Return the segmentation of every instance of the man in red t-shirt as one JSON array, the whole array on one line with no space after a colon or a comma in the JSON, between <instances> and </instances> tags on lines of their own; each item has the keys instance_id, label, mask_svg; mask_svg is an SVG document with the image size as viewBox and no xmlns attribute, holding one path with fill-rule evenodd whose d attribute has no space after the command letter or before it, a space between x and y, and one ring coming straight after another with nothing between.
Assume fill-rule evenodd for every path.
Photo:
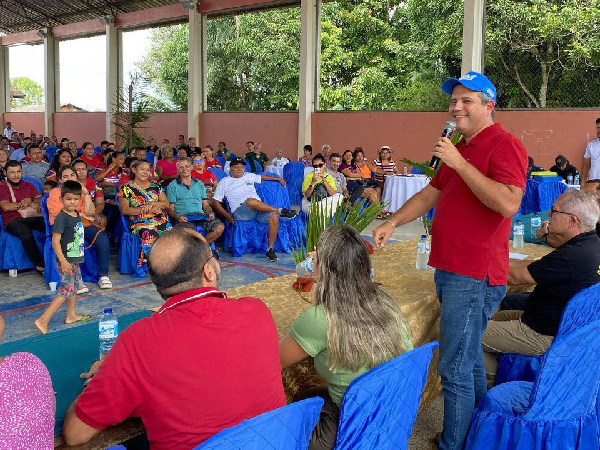
<instances>
[{"instance_id":1,"label":"man in red t-shirt","mask_svg":"<svg viewBox=\"0 0 600 450\"><path fill-rule=\"evenodd\" d=\"M286 400L282 385L277 332L271 313L265 304L256 298L231 299L217 289L220 277L219 263L212 257L211 249L200 234L188 228L176 227L156 240L149 254L148 268L157 290L166 301L158 312L133 324L119 335L115 344L93 378L65 417L63 433L68 446L87 442L102 429L133 416L142 418L152 450L190 450L223 429L233 426L244 420L285 405Z\"/></svg>"},{"instance_id":2,"label":"man in red t-shirt","mask_svg":"<svg viewBox=\"0 0 600 450\"><path fill-rule=\"evenodd\" d=\"M469 426L473 408L486 392L486 378L482 357L481 339L489 318L505 295L508 275L508 242L512 217L518 210L526 184L527 152L519 139L504 130L500 124L494 124L492 116L496 100L496 89L484 74L469 72L459 79L447 79L441 89L452 96L449 111L462 138L455 147L447 137L439 138L431 153L444 163L428 186L414 196L388 220L373 231L373 238L378 249L383 247L393 232L394 227L410 222L436 206L429 264L437 269L435 275L436 291L440 304L440 350L438 372L441 376L444 396L444 423L439 442L439 449L462 449Z\"/></svg>"},{"instance_id":3,"label":"man in red t-shirt","mask_svg":"<svg viewBox=\"0 0 600 450\"><path fill-rule=\"evenodd\" d=\"M44 260L37 246L33 231L45 232L45 225L41 213L40 204L41 194L32 183L22 180L22 164L17 161L9 161L6 165L6 180L0 183L0 210L4 227L9 233L19 238L28 257L35 266L36 270L41 273L44 269ZM22 217L18 210L24 211L29 208L34 208L40 215L36 217Z\"/></svg>"}]
</instances>

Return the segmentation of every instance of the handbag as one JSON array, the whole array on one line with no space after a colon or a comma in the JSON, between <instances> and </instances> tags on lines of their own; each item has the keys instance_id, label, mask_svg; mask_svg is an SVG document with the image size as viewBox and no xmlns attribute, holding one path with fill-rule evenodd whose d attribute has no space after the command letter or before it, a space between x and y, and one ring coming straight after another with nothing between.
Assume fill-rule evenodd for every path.
<instances>
[{"instance_id":1,"label":"handbag","mask_svg":"<svg viewBox=\"0 0 600 450\"><path fill-rule=\"evenodd\" d=\"M18 209L17 211L21 216L23 218L38 217L42 217L42 213L38 211L34 208L30 206L29 206L24 209ZM11 184L7 182L7 185L9 189L11 196L12 201L13 203L17 203L15 195L13 190Z\"/></svg>"}]
</instances>

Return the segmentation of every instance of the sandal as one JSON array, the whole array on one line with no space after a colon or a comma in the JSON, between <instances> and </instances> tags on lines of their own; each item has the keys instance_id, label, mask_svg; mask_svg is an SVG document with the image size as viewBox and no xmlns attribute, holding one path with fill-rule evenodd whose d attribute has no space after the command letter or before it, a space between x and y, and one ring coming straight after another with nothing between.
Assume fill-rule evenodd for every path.
<instances>
[{"instance_id":1,"label":"sandal","mask_svg":"<svg viewBox=\"0 0 600 450\"><path fill-rule=\"evenodd\" d=\"M92 316L90 315L81 315L83 316L79 319L75 321L67 323L67 322L64 323L68 324L73 324L77 323L88 322L92 320Z\"/></svg>"}]
</instances>

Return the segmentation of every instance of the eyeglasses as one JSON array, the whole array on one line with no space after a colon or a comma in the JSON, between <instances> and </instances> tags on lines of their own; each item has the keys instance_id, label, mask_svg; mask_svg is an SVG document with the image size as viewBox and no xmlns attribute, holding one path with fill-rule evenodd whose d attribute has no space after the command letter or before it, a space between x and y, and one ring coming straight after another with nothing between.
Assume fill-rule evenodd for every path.
<instances>
[{"instance_id":1,"label":"eyeglasses","mask_svg":"<svg viewBox=\"0 0 600 450\"><path fill-rule=\"evenodd\" d=\"M551 217L555 214L558 213L562 214L569 215L576 218L578 220L580 219L575 215L571 213L563 211L560 211L552 207L550 211L548 212L548 216Z\"/></svg>"},{"instance_id":2,"label":"eyeglasses","mask_svg":"<svg viewBox=\"0 0 600 450\"><path fill-rule=\"evenodd\" d=\"M313 164L312 168L313 167L314 168L320 168L325 166L325 164L323 163L319 164Z\"/></svg>"}]
</instances>

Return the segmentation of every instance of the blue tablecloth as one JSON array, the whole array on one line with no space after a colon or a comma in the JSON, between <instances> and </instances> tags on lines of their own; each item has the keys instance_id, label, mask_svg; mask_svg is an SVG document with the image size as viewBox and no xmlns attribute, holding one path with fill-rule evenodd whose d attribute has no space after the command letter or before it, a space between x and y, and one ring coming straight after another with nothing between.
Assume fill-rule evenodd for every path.
<instances>
[{"instance_id":1,"label":"blue tablecloth","mask_svg":"<svg viewBox=\"0 0 600 450\"><path fill-rule=\"evenodd\" d=\"M80 379L80 374L88 370L93 362L98 360L98 321L65 329L59 331L7 343L0 345L0 357L17 352L29 352L37 356L46 366L50 374L56 395L56 413L55 436L61 435L64 416L68 407L81 392L84 380ZM141 311L119 317L119 329L122 331L132 323L140 319L151 315L151 311Z\"/></svg>"},{"instance_id":2,"label":"blue tablecloth","mask_svg":"<svg viewBox=\"0 0 600 450\"><path fill-rule=\"evenodd\" d=\"M535 212L545 211L550 209L556 199L567 189L567 185L562 182L540 182L532 180L528 180L524 197L523 198L517 216L529 214Z\"/></svg>"}]
</instances>

